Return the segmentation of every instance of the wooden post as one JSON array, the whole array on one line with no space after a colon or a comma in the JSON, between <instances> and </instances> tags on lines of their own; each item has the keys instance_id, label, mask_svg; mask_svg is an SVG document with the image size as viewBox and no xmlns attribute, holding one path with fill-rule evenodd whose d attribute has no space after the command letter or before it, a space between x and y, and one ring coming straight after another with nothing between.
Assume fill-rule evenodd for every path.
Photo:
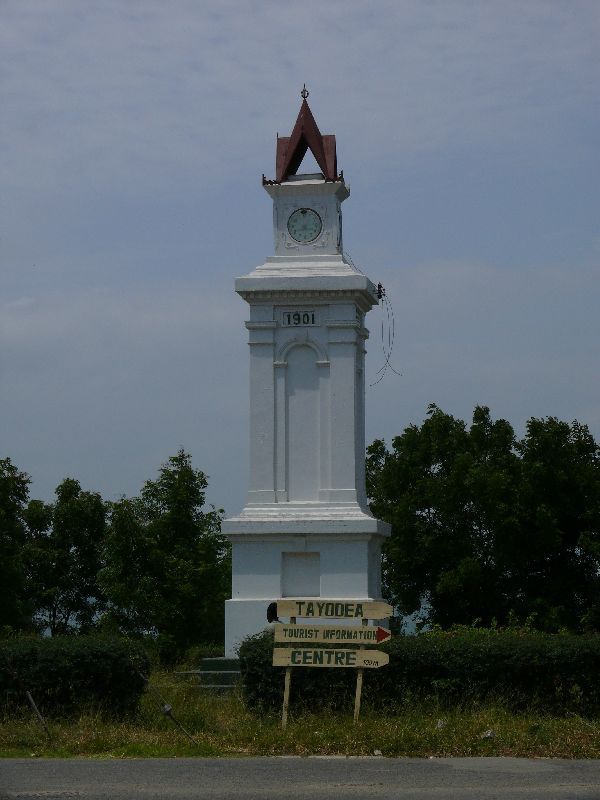
<instances>
[{"instance_id":1,"label":"wooden post","mask_svg":"<svg viewBox=\"0 0 600 800\"><path fill-rule=\"evenodd\" d=\"M288 713L290 691L291 677L291 673L292 667L286 667L285 675L284 696L283 700L282 719L282 729L286 730L285 729L287 725Z\"/></svg>"},{"instance_id":2,"label":"wooden post","mask_svg":"<svg viewBox=\"0 0 600 800\"><path fill-rule=\"evenodd\" d=\"M287 725L290 691L292 666L286 667L285 675L284 692L282 714L282 729L285 730ZM290 624L296 624L296 617L290 617Z\"/></svg>"},{"instance_id":3,"label":"wooden post","mask_svg":"<svg viewBox=\"0 0 600 800\"><path fill-rule=\"evenodd\" d=\"M364 668L360 667L357 672L356 692L355 696L354 717L354 724L358 721L360 710ZM368 620L363 618L362 623L363 627L368 625ZM364 643L359 646L359 650L364 650Z\"/></svg>"}]
</instances>

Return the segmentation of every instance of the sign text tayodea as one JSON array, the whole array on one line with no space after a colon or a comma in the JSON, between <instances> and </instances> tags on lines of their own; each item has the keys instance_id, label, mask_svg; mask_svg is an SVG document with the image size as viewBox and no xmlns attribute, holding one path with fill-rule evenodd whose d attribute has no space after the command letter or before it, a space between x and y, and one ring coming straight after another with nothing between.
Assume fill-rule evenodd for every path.
<instances>
[{"instance_id":1,"label":"sign text tayodea","mask_svg":"<svg viewBox=\"0 0 600 800\"><path fill-rule=\"evenodd\" d=\"M391 616L393 609L389 604L383 602L371 601L360 602L331 600L299 599L289 600L278 600L277 605L277 612L279 616L313 618L368 619L381 619Z\"/></svg>"}]
</instances>

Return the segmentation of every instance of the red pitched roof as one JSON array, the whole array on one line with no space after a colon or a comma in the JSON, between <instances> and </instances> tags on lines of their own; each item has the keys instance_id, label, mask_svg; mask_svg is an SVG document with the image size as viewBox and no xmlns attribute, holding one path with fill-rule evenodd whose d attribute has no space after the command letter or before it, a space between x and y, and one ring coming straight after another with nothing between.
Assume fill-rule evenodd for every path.
<instances>
[{"instance_id":1,"label":"red pitched roof","mask_svg":"<svg viewBox=\"0 0 600 800\"><path fill-rule=\"evenodd\" d=\"M308 104L304 97L292 134L288 137L279 137L277 141L276 164L276 176L275 183L280 183L286 180L291 175L296 173L308 149L312 152L326 180L335 182L341 178L337 174L336 143L335 136L321 134Z\"/></svg>"}]
</instances>

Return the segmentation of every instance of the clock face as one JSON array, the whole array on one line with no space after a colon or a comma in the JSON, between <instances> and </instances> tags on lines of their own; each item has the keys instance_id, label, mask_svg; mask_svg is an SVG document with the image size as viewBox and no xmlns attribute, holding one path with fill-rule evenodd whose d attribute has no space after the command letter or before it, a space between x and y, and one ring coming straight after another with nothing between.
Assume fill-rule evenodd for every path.
<instances>
[{"instance_id":1,"label":"clock face","mask_svg":"<svg viewBox=\"0 0 600 800\"><path fill-rule=\"evenodd\" d=\"M294 211L290 216L288 220L287 226L290 236L296 241L303 244L312 242L320 235L322 228L322 220L318 213L312 209L308 208L301 208Z\"/></svg>"}]
</instances>

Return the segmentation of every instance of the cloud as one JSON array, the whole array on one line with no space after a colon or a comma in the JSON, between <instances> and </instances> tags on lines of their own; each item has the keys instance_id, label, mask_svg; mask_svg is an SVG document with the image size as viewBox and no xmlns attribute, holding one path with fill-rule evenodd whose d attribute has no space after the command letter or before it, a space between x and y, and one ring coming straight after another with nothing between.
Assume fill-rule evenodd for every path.
<instances>
[{"instance_id":1,"label":"cloud","mask_svg":"<svg viewBox=\"0 0 600 800\"><path fill-rule=\"evenodd\" d=\"M215 178L225 171L241 171L249 159L265 158L265 170L270 164L273 132L288 127L297 105L296 92L306 80L318 119L345 132L345 146L359 158L387 161L398 153L425 152L446 147L448 143L513 142L541 134L545 125L564 126L572 109L592 98L598 77L596 47L600 16L597 4L581 2L575 7L538 2L501 4L380 2L374 7L360 2L308 2L304 4L224 2L132 3L115 0L101 4L18 2L4 4L2 39L4 139L9 148L5 177L11 186L29 176L41 189L86 177L101 186L121 173L124 178L142 182L149 169L185 170Z\"/></svg>"},{"instance_id":2,"label":"cloud","mask_svg":"<svg viewBox=\"0 0 600 800\"><path fill-rule=\"evenodd\" d=\"M567 4L534 0L502 3L330 0L298 3L188 0L109 0L99 3L4 0L0 33L0 178L3 190L0 200L0 387L3 405L2 446L34 479L34 492L47 497L66 473L111 497L134 492L182 444L211 476L209 497L233 512L242 505L247 475L247 356L244 303L233 294L233 278L254 268L271 251L270 205L260 186L260 174L273 171L275 132L289 133L298 110L300 87L307 82L312 110L324 132L336 133L341 165L354 189L345 213L345 240L366 272L386 285L396 308L396 348L392 362L403 372L368 391L367 435L392 435L422 417L429 401L466 418L478 401L517 424L533 414L580 418L600 433L597 366L598 164L597 160L600 8L595 0ZM379 310L370 313L369 374L378 370Z\"/></svg>"},{"instance_id":3,"label":"cloud","mask_svg":"<svg viewBox=\"0 0 600 800\"><path fill-rule=\"evenodd\" d=\"M410 422L420 423L430 402L434 402L447 411L468 420L476 403L490 406L495 415L510 419L520 431L528 418L551 416L587 423L596 437L600 434L600 408L589 401L600 393L600 373L597 367L597 342L600 336L600 324L596 313L598 268L578 269L576 278L558 265L515 265L510 270L498 264L439 262L406 266L385 277L386 288L395 310L395 347L390 363L403 374L399 377L389 372L384 380L368 390L368 436L391 438ZM372 332L369 348L367 380L373 383L383 362L381 343L382 311L378 308L369 315L368 324Z\"/></svg>"},{"instance_id":4,"label":"cloud","mask_svg":"<svg viewBox=\"0 0 600 800\"><path fill-rule=\"evenodd\" d=\"M246 394L245 344L241 335L243 309L235 296L219 297L197 284L176 289L117 293L110 291L75 291L7 302L0 310L3 325L0 358L3 375L3 450L34 475L36 490L47 496L64 474L74 475L110 496L137 492L142 479L152 478L152 471L181 445L192 451L201 469L221 476L223 486L214 499L222 505L231 453L246 447ZM229 481L241 499L245 477L240 469L240 476Z\"/></svg>"}]
</instances>

